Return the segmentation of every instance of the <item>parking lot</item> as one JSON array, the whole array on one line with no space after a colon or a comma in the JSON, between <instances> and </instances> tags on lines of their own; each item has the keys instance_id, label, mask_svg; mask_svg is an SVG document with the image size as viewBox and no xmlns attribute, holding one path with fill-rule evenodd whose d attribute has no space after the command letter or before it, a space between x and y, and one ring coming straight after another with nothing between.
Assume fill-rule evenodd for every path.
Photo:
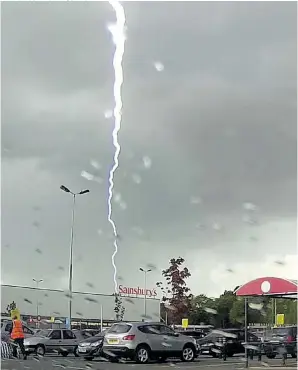
<instances>
[{"instance_id":1,"label":"parking lot","mask_svg":"<svg viewBox=\"0 0 298 370\"><path fill-rule=\"evenodd\" d=\"M37 358L30 356L26 361L20 360L3 360L1 363L1 368L5 370L44 369L42 370L59 369L64 369L85 370L89 369L100 370L110 370L128 368L134 368L131 370L138 370L151 368L155 370L159 370L168 368L185 369L210 369L214 370L225 369L241 369L245 368L245 362L243 357L237 357L229 358L225 361L218 359L203 356L199 359L192 363L183 363L179 361L168 361L162 364L158 364L154 363L146 365L139 365L132 362L128 362L112 363L96 359L91 362L86 361L81 358L70 357L66 359L56 356L47 356L43 358ZM249 367L253 369L297 369L297 360L293 359L288 359L285 366L281 366L281 359L269 360L265 357L261 363L255 360L249 360Z\"/></svg>"}]
</instances>

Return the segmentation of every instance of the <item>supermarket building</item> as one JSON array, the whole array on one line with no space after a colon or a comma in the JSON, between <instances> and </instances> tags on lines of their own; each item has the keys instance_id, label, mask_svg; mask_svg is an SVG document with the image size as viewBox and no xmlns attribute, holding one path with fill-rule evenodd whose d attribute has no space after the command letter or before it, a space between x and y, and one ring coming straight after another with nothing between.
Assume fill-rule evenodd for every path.
<instances>
[{"instance_id":1,"label":"supermarket building","mask_svg":"<svg viewBox=\"0 0 298 370\"><path fill-rule=\"evenodd\" d=\"M64 322L68 316L69 308L69 296L66 291L60 290L46 289L8 285L1 285L1 314L4 315L7 311L7 306L14 301L24 320L32 319L36 319L38 311L39 320L57 318ZM78 322L82 320L95 323L99 323L101 319L101 311L105 325L116 321L116 316L114 311L115 303L115 296L97 293L77 292L73 292L72 305L72 323ZM125 308L123 320L128 321L140 321L144 320L144 290L137 288L127 288L122 286L119 290L121 297L123 307ZM159 321L160 315L160 300L157 298L156 291L153 289L147 291L146 298L146 320Z\"/></svg>"}]
</instances>

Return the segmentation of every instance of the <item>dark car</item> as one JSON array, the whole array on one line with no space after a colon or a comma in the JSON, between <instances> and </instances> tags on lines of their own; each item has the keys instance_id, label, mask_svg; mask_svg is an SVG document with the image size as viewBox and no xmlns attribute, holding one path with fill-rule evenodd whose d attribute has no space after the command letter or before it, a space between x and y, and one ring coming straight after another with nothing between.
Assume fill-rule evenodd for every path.
<instances>
[{"instance_id":1,"label":"dark car","mask_svg":"<svg viewBox=\"0 0 298 370\"><path fill-rule=\"evenodd\" d=\"M86 337L94 336L100 333L101 331L97 329L84 329L80 332L84 333L83 335Z\"/></svg>"},{"instance_id":2,"label":"dark car","mask_svg":"<svg viewBox=\"0 0 298 370\"><path fill-rule=\"evenodd\" d=\"M178 333L187 336L189 336L196 340L197 348L197 355L199 355L200 351L200 345L199 340L205 337L206 335L206 333L200 330L179 330Z\"/></svg>"},{"instance_id":3,"label":"dark car","mask_svg":"<svg viewBox=\"0 0 298 370\"><path fill-rule=\"evenodd\" d=\"M103 355L102 351L104 336L104 332L102 332L88 338L86 338L79 343L78 348L78 356L83 357L87 360L91 360L95 357L98 357Z\"/></svg>"},{"instance_id":4,"label":"dark car","mask_svg":"<svg viewBox=\"0 0 298 370\"><path fill-rule=\"evenodd\" d=\"M297 358L297 326L290 326L286 327L279 327L273 328L270 334L265 338L264 345L264 351L267 357L271 359L276 357L277 354L281 354L285 349L287 354L291 354L292 358Z\"/></svg>"},{"instance_id":5,"label":"dark car","mask_svg":"<svg viewBox=\"0 0 298 370\"><path fill-rule=\"evenodd\" d=\"M229 329L217 329L212 331L203 338L198 340L200 347L200 353L204 355L209 355L213 357L217 357L221 352L224 345L226 349L226 356L231 357L235 354L240 354L245 352L245 347L244 349L243 343L245 340L245 333L244 329L237 329L231 328ZM252 344L260 344L260 339L255 335L248 331L248 342Z\"/></svg>"}]
</instances>

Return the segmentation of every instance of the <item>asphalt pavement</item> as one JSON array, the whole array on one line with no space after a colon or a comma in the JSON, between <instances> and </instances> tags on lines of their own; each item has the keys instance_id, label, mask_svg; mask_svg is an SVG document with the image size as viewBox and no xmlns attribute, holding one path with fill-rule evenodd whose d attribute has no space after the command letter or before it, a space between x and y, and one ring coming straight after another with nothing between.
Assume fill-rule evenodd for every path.
<instances>
[{"instance_id":1,"label":"asphalt pavement","mask_svg":"<svg viewBox=\"0 0 298 370\"><path fill-rule=\"evenodd\" d=\"M38 370L66 369L81 370L121 370L125 368L128 370L142 370L146 369L159 370L164 370L172 368L184 370L202 370L206 369L215 370L228 370L245 369L245 360L241 357L235 357L227 359L227 361L207 357L203 357L192 363L183 363L179 361L168 361L162 364L158 364L154 363L145 365L140 365L130 362L111 363L95 359L92 361L85 361L84 359L71 357L63 358L56 356L47 356L43 358L36 358L29 356L27 360L1 360L1 370L23 370L27 369ZM288 359L286 365L287 366L281 366L281 359L276 359L272 360L264 359L263 363L255 360L249 362L249 367L252 369L288 369L286 370L297 369L297 361L293 359Z\"/></svg>"}]
</instances>

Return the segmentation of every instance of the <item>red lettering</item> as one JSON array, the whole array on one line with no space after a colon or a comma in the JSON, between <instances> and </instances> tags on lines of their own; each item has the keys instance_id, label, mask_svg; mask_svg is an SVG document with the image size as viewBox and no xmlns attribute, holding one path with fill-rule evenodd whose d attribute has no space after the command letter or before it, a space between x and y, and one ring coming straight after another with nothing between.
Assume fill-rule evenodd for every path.
<instances>
[{"instance_id":1,"label":"red lettering","mask_svg":"<svg viewBox=\"0 0 298 370\"><path fill-rule=\"evenodd\" d=\"M124 285L119 285L119 292L120 294L137 295L145 295L145 294L149 297L155 297L157 296L157 292L155 288L153 289L146 289L138 287L136 288L128 287L122 286Z\"/></svg>"}]
</instances>

